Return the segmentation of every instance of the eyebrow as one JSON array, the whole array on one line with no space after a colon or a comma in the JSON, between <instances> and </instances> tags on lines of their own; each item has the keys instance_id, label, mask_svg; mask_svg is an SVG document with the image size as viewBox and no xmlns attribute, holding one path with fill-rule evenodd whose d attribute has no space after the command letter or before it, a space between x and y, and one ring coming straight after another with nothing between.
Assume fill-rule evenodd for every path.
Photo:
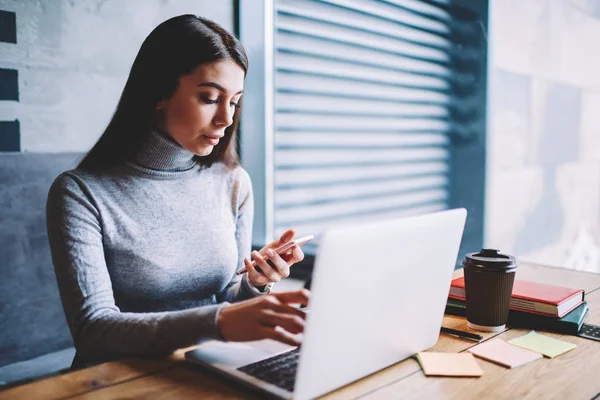
<instances>
[{"instance_id":1,"label":"eyebrow","mask_svg":"<svg viewBox=\"0 0 600 400\"><path fill-rule=\"evenodd\" d=\"M214 82L204 82L206 83L201 83L197 85L200 87L211 87L215 88L224 93L228 92L227 91L224 87ZM241 90L234 95L237 95L243 93L243 90Z\"/></svg>"}]
</instances>

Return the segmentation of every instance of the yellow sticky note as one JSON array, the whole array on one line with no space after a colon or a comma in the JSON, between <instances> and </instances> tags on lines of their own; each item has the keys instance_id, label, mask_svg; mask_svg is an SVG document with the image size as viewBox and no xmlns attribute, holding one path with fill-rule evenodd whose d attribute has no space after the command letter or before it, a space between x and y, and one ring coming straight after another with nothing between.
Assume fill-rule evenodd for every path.
<instances>
[{"instance_id":1,"label":"yellow sticky note","mask_svg":"<svg viewBox=\"0 0 600 400\"><path fill-rule=\"evenodd\" d=\"M471 353L447 353L425 352L417 353L417 358L426 376L451 376L478 377L483 375L483 371Z\"/></svg>"},{"instance_id":2,"label":"yellow sticky note","mask_svg":"<svg viewBox=\"0 0 600 400\"><path fill-rule=\"evenodd\" d=\"M539 334L532 330L530 333L508 341L510 344L535 351L542 354L547 357L552 358L569 351L577 347L576 345L562 340L555 339L551 337Z\"/></svg>"}]
</instances>

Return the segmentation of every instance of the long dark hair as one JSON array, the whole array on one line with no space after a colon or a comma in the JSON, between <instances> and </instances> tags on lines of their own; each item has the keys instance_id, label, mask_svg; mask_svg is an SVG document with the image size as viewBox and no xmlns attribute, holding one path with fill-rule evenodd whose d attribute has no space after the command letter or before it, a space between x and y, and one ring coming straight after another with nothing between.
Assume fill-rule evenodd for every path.
<instances>
[{"instance_id":1,"label":"long dark hair","mask_svg":"<svg viewBox=\"0 0 600 400\"><path fill-rule=\"evenodd\" d=\"M130 158L139 148L152 126L158 101L170 98L177 89L179 78L191 72L199 65L224 59L230 59L236 62L247 74L248 62L244 49L238 40L215 22L193 15L181 15L165 21L156 27L144 41L135 59L114 115L102 135L92 149L85 155L80 163L79 168L93 170L114 166ZM233 117L233 124L225 130L225 135L209 155L201 157L196 156L196 162L209 166L220 160L231 167L239 164L236 148L235 134L239 120L239 108Z\"/></svg>"}]
</instances>

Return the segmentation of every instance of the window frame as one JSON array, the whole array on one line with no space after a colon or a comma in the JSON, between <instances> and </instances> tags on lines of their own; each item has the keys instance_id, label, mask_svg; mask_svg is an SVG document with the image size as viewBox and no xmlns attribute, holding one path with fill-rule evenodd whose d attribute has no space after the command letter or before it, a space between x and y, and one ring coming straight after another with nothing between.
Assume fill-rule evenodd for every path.
<instances>
[{"instance_id":1,"label":"window frame","mask_svg":"<svg viewBox=\"0 0 600 400\"><path fill-rule=\"evenodd\" d=\"M255 215L253 229L253 248L258 249L273 240L274 214L274 114L274 36L275 0L234 0L234 13L236 33L241 39L251 62L246 81L243 111L240 123L239 148L242 164L252 178L255 202ZM467 252L479 251L484 244L486 161L488 43L485 34L488 30L489 1L471 0L450 0L447 6L459 19L475 12L480 17L478 21L484 34L480 38L482 50L477 69L480 77L475 93L469 102L477 108L477 118L468 126L469 135L463 136L456 133L451 133L449 166L450 172L449 208L465 207L469 213L457 263L457 268ZM310 275L315 258L309 254L301 264L292 269L292 276L302 278Z\"/></svg>"},{"instance_id":2,"label":"window frame","mask_svg":"<svg viewBox=\"0 0 600 400\"><path fill-rule=\"evenodd\" d=\"M251 63L246 77L242 113L240 121L239 150L243 166L252 178L255 204L255 210L252 240L253 247L261 247L273 240L274 202L274 172L273 131L274 109L273 105L274 91L273 29L274 17L274 0L237 0L234 8L238 10L239 31L238 36L243 39L244 46ZM250 153L252 157L245 157Z\"/></svg>"}]
</instances>

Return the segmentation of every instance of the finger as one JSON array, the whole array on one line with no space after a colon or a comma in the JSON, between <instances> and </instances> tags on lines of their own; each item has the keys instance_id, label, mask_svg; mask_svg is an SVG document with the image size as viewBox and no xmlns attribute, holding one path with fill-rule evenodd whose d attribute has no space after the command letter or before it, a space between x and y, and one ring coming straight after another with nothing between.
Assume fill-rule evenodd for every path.
<instances>
[{"instance_id":1,"label":"finger","mask_svg":"<svg viewBox=\"0 0 600 400\"><path fill-rule=\"evenodd\" d=\"M297 263L303 260L304 258L304 253L302 249L298 246L297 245L293 247L292 246L291 252L282 256L283 259L288 265Z\"/></svg>"},{"instance_id":2,"label":"finger","mask_svg":"<svg viewBox=\"0 0 600 400\"><path fill-rule=\"evenodd\" d=\"M294 246L292 253L294 258L294 262L297 262L295 263L302 261L304 258L304 253L300 246Z\"/></svg>"},{"instance_id":3,"label":"finger","mask_svg":"<svg viewBox=\"0 0 600 400\"><path fill-rule=\"evenodd\" d=\"M280 238L274 241L269 245L266 247L272 248L276 248L287 243L293 239L295 235L295 231L292 229L287 229L280 237Z\"/></svg>"},{"instance_id":4,"label":"finger","mask_svg":"<svg viewBox=\"0 0 600 400\"><path fill-rule=\"evenodd\" d=\"M274 302L271 308L274 311L281 314L289 314L297 316L305 320L307 315L304 309L301 309L278 301Z\"/></svg>"},{"instance_id":5,"label":"finger","mask_svg":"<svg viewBox=\"0 0 600 400\"><path fill-rule=\"evenodd\" d=\"M283 314L289 314L296 315L306 320L306 314L305 310L299 308L282 302L274 294L270 294L270 295L263 297L262 301L266 303L266 310L271 310L271 311Z\"/></svg>"},{"instance_id":6,"label":"finger","mask_svg":"<svg viewBox=\"0 0 600 400\"><path fill-rule=\"evenodd\" d=\"M246 257L244 261L248 276L248 280L257 284L267 284L269 283L268 278L265 277L262 273L257 271L255 267L252 264Z\"/></svg>"},{"instance_id":7,"label":"finger","mask_svg":"<svg viewBox=\"0 0 600 400\"><path fill-rule=\"evenodd\" d=\"M306 289L301 289L301 290L282 292L271 294L283 303L290 304L299 304L308 305L309 300L310 296L310 292Z\"/></svg>"},{"instance_id":8,"label":"finger","mask_svg":"<svg viewBox=\"0 0 600 400\"><path fill-rule=\"evenodd\" d=\"M305 321L301 317L294 315L274 313L275 312L269 312L264 320L266 324L274 327L279 326L291 333L297 334L304 331Z\"/></svg>"},{"instance_id":9,"label":"finger","mask_svg":"<svg viewBox=\"0 0 600 400\"><path fill-rule=\"evenodd\" d=\"M274 250L271 249L267 250L267 255L271 264L277 271L282 278L285 278L289 276L290 272L289 268L289 264L284 260Z\"/></svg>"},{"instance_id":10,"label":"finger","mask_svg":"<svg viewBox=\"0 0 600 400\"><path fill-rule=\"evenodd\" d=\"M252 255L257 264L260 268L264 276L269 279L269 282L279 282L281 279L281 277L273 267L271 267L263 257L256 251L252 251Z\"/></svg>"},{"instance_id":11,"label":"finger","mask_svg":"<svg viewBox=\"0 0 600 400\"><path fill-rule=\"evenodd\" d=\"M301 344L300 340L292 335L292 334L282 329L267 327L264 336L271 339L275 340L288 345L295 346L300 346Z\"/></svg>"}]
</instances>

